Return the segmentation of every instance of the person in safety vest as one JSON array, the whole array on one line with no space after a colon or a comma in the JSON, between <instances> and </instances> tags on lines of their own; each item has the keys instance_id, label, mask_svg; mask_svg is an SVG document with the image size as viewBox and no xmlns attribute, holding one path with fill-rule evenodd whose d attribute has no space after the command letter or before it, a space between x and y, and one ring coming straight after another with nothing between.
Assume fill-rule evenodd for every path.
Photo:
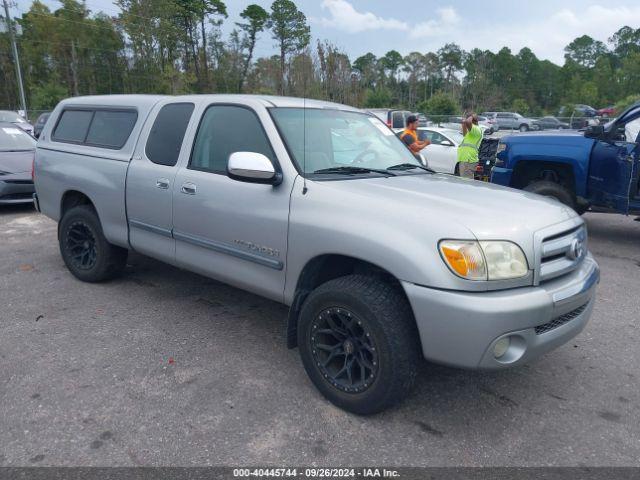
<instances>
[{"instance_id":1,"label":"person in safety vest","mask_svg":"<svg viewBox=\"0 0 640 480\"><path fill-rule=\"evenodd\" d=\"M482 132L478 124L478 119L477 115L473 113L466 117L462 123L462 132L464 136L463 141L458 147L457 154L459 176L472 179L474 178L474 173L479 161L478 151L482 140Z\"/></svg>"},{"instance_id":2,"label":"person in safety vest","mask_svg":"<svg viewBox=\"0 0 640 480\"><path fill-rule=\"evenodd\" d=\"M406 120L406 127L400 135L400 138L407 146L414 155L414 156L419 157L419 152L431 143L428 139L423 141L419 140L417 132L418 124L418 118L414 115L409 115Z\"/></svg>"}]
</instances>

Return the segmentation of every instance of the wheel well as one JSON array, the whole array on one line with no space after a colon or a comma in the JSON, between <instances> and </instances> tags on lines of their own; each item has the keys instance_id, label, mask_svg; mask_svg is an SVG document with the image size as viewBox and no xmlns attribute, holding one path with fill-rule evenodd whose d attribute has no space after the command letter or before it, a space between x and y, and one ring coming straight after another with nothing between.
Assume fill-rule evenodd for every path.
<instances>
[{"instance_id":1,"label":"wheel well","mask_svg":"<svg viewBox=\"0 0 640 480\"><path fill-rule=\"evenodd\" d=\"M571 193L575 195L575 179L573 170L571 166L567 164L555 162L537 161L530 161L524 160L518 162L515 167L510 186L514 188L523 189L532 182L536 180L545 180L552 181L561 185L568 189Z\"/></svg>"},{"instance_id":2,"label":"wheel well","mask_svg":"<svg viewBox=\"0 0 640 480\"><path fill-rule=\"evenodd\" d=\"M377 277L396 286L406 299L406 295L397 278L384 269L363 260L343 255L332 254L319 256L310 260L303 269L299 277L293 302L290 308L287 325L287 346L294 349L297 345L297 330L298 316L302 305L310 292L327 281L340 277L353 274L359 274Z\"/></svg>"},{"instance_id":3,"label":"wheel well","mask_svg":"<svg viewBox=\"0 0 640 480\"><path fill-rule=\"evenodd\" d=\"M60 219L64 216L65 212L71 208L75 207L79 205L89 205L95 208L90 198L81 192L72 190L64 193L61 203Z\"/></svg>"}]
</instances>

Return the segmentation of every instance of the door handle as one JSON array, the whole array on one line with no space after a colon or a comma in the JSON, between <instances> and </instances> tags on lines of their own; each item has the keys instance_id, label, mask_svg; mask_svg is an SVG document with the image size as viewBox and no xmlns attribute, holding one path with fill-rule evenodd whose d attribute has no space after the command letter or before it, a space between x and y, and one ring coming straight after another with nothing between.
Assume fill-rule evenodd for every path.
<instances>
[{"instance_id":1,"label":"door handle","mask_svg":"<svg viewBox=\"0 0 640 480\"><path fill-rule=\"evenodd\" d=\"M190 182L189 182L182 184L181 191L182 193L190 195L195 195L196 193L196 185Z\"/></svg>"},{"instance_id":2,"label":"door handle","mask_svg":"<svg viewBox=\"0 0 640 480\"><path fill-rule=\"evenodd\" d=\"M169 187L169 179L163 178L156 180L156 187L162 189L168 189Z\"/></svg>"}]
</instances>

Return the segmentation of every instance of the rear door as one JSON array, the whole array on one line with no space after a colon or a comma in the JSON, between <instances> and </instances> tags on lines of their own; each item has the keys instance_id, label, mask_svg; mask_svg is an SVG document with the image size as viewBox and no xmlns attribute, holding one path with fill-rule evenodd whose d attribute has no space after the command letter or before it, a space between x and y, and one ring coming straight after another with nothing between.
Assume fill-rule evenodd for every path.
<instances>
[{"instance_id":1,"label":"rear door","mask_svg":"<svg viewBox=\"0 0 640 480\"><path fill-rule=\"evenodd\" d=\"M175 243L172 235L173 221L173 201L172 194L178 159L183 155L188 156L188 147L183 141L193 113L195 105L190 102L178 102L169 100L161 102L155 107L143 129L127 174L126 193L126 204L129 229L129 241L134 250L170 263L175 263Z\"/></svg>"}]
</instances>

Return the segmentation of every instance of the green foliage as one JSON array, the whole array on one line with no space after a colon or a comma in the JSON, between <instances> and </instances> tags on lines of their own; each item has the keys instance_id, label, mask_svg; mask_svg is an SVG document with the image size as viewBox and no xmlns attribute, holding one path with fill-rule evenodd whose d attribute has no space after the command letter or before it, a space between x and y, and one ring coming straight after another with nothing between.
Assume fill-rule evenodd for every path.
<instances>
[{"instance_id":1,"label":"green foliage","mask_svg":"<svg viewBox=\"0 0 640 480\"><path fill-rule=\"evenodd\" d=\"M385 88L381 88L374 90L367 90L364 105L367 108L381 108L388 107L391 103L391 94L389 90Z\"/></svg>"},{"instance_id":2,"label":"green foliage","mask_svg":"<svg viewBox=\"0 0 640 480\"><path fill-rule=\"evenodd\" d=\"M515 110L528 115L540 115L545 112L556 113L561 105L589 104L596 108L617 103L629 103L628 94L640 91L640 28L625 26L614 32L606 45L584 34L565 47L565 63L561 66L539 58L527 47L515 53L504 47L497 52L476 49L466 52L456 43L446 44L436 52L413 51L405 57L393 49L380 58L367 52L352 62L346 54L328 42L319 39L314 49L310 45L310 30L305 16L292 0L274 0L269 11L259 5L247 3L234 29L222 28L228 13L224 0L114 0L121 12L115 18L100 12L93 14L82 0L46 2L34 0L29 9L17 20L22 28L19 43L28 107L51 108L59 98L76 95L120 93L207 93L216 92L287 93L369 107L399 107L434 114L452 115L465 110ZM0 108L18 108L16 77L7 34L0 32ZM266 28L277 42L278 54L270 57L254 58L259 42L270 42L260 36Z\"/></svg>"},{"instance_id":3,"label":"green foliage","mask_svg":"<svg viewBox=\"0 0 640 480\"><path fill-rule=\"evenodd\" d=\"M565 49L565 59L576 62L580 66L589 68L594 66L598 58L606 53L607 49L604 43L595 40L591 37L587 35L583 35L570 43Z\"/></svg>"},{"instance_id":4,"label":"green foliage","mask_svg":"<svg viewBox=\"0 0 640 480\"><path fill-rule=\"evenodd\" d=\"M285 63L287 55L299 52L308 46L310 39L310 29L306 22L306 16L298 9L293 1L289 0L275 0L271 6L271 14L268 25L272 32L272 38L278 42L280 53L280 67L281 73L279 90L281 94L285 94Z\"/></svg>"},{"instance_id":5,"label":"green foliage","mask_svg":"<svg viewBox=\"0 0 640 480\"><path fill-rule=\"evenodd\" d=\"M39 85L33 88L31 92L31 102L30 107L35 110L52 110L60 101L68 96L68 91L57 82L52 81L41 85Z\"/></svg>"},{"instance_id":6,"label":"green foliage","mask_svg":"<svg viewBox=\"0 0 640 480\"><path fill-rule=\"evenodd\" d=\"M235 24L244 31L245 37L243 40L243 46L247 51L244 59L244 63L239 82L238 91L242 92L244 83L252 60L258 34L264 30L269 19L269 13L257 4L251 4L242 11L240 15L247 22Z\"/></svg>"},{"instance_id":7,"label":"green foliage","mask_svg":"<svg viewBox=\"0 0 640 480\"><path fill-rule=\"evenodd\" d=\"M635 95L630 95L619 101L615 104L615 109L618 114L621 113L629 107L635 104L640 102L640 94L633 94Z\"/></svg>"},{"instance_id":8,"label":"green foliage","mask_svg":"<svg viewBox=\"0 0 640 480\"><path fill-rule=\"evenodd\" d=\"M454 115L459 112L459 108L454 98L448 94L442 93L437 93L428 100L418 105L419 111L434 115Z\"/></svg>"},{"instance_id":9,"label":"green foliage","mask_svg":"<svg viewBox=\"0 0 640 480\"><path fill-rule=\"evenodd\" d=\"M528 105L527 101L521 98L516 98L513 102L511 107L514 112L519 113L522 115L528 115L530 112L529 103Z\"/></svg>"}]
</instances>

